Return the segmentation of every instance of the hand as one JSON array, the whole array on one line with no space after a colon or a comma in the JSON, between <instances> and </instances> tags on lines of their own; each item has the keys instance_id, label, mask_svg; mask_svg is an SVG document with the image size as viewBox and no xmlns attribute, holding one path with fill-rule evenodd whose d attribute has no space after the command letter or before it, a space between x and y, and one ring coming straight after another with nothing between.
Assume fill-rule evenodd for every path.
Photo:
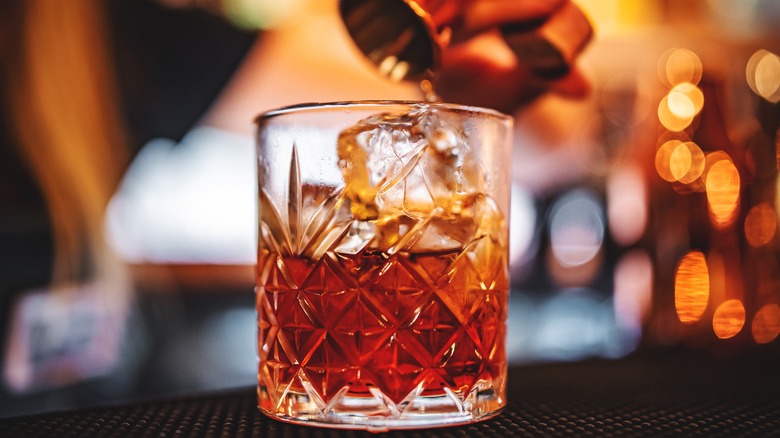
<instances>
[{"instance_id":1,"label":"hand","mask_svg":"<svg viewBox=\"0 0 780 438\"><path fill-rule=\"evenodd\" d=\"M510 113L542 94L549 91L571 98L581 98L587 95L590 88L588 81L574 63L576 57L592 35L592 28L580 10L569 0L474 0L467 3L463 16L463 24L453 37L453 42L442 54L442 62L434 82L435 88L444 100L463 104L489 107ZM547 49L555 49L551 59L562 66L555 77L529 64L548 62L538 53L528 54L528 36L533 32L533 38L555 40ZM525 32L516 32L519 27Z\"/></svg>"}]
</instances>

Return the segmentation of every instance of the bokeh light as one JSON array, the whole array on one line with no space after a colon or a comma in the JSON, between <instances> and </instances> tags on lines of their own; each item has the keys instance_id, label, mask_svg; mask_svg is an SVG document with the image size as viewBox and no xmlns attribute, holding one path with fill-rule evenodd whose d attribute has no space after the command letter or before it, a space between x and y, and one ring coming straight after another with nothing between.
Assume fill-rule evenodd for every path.
<instances>
[{"instance_id":1,"label":"bokeh light","mask_svg":"<svg viewBox=\"0 0 780 438\"><path fill-rule=\"evenodd\" d=\"M600 250L604 239L605 223L602 204L591 192L584 190L573 190L558 200L551 210L549 228L552 254L563 267L572 267L582 265L593 259Z\"/></svg>"},{"instance_id":2,"label":"bokeh light","mask_svg":"<svg viewBox=\"0 0 780 438\"><path fill-rule=\"evenodd\" d=\"M775 197L774 201L775 211L776 211L778 220L780 220L780 177L776 179L775 188Z\"/></svg>"},{"instance_id":3,"label":"bokeh light","mask_svg":"<svg viewBox=\"0 0 780 438\"><path fill-rule=\"evenodd\" d=\"M605 114L614 125L625 127L633 127L645 120L652 106L651 99L651 92L649 86L634 73L625 72L614 75L603 85L601 104Z\"/></svg>"},{"instance_id":4,"label":"bokeh light","mask_svg":"<svg viewBox=\"0 0 780 438\"><path fill-rule=\"evenodd\" d=\"M753 92L772 103L776 103L780 101L780 56L765 50L757 50L750 58L746 67L746 78L749 85Z\"/></svg>"},{"instance_id":5,"label":"bokeh light","mask_svg":"<svg viewBox=\"0 0 780 438\"><path fill-rule=\"evenodd\" d=\"M641 238L646 229L648 218L648 205L647 184L643 173L638 165L621 167L613 171L609 176L606 183L608 227L613 238L618 244L626 246L633 244Z\"/></svg>"},{"instance_id":6,"label":"bokeh light","mask_svg":"<svg viewBox=\"0 0 780 438\"><path fill-rule=\"evenodd\" d=\"M678 181L684 184L690 184L698 180L702 175L705 169L706 158L699 146L692 142L688 141L684 142L677 139L667 140L657 151L655 159L656 171L665 181L674 182Z\"/></svg>"},{"instance_id":7,"label":"bokeh light","mask_svg":"<svg viewBox=\"0 0 780 438\"><path fill-rule=\"evenodd\" d=\"M683 142L675 147L670 158L670 170L675 179L684 184L690 184L699 178L703 172L705 164L705 156L701 149L694 142Z\"/></svg>"},{"instance_id":8,"label":"bokeh light","mask_svg":"<svg viewBox=\"0 0 780 438\"><path fill-rule=\"evenodd\" d=\"M675 181L678 181L688 173L691 167L692 158L690 150L686 145L686 143L680 143L674 149L671 154L669 161L669 169Z\"/></svg>"},{"instance_id":9,"label":"bokeh light","mask_svg":"<svg viewBox=\"0 0 780 438\"><path fill-rule=\"evenodd\" d=\"M745 308L740 300L733 299L723 302L715 311L713 317L713 329L717 337L721 339L727 339L736 336L742 329L745 323Z\"/></svg>"},{"instance_id":10,"label":"bokeh light","mask_svg":"<svg viewBox=\"0 0 780 438\"><path fill-rule=\"evenodd\" d=\"M775 303L768 303L759 309L756 313L752 321L752 334L756 343L765 344L774 340L780 333L780 307Z\"/></svg>"},{"instance_id":11,"label":"bokeh light","mask_svg":"<svg viewBox=\"0 0 780 438\"><path fill-rule=\"evenodd\" d=\"M706 154L705 159L705 167L701 177L706 182L707 175L710 169L719 161L724 160L731 161L731 157L723 151L717 150Z\"/></svg>"},{"instance_id":12,"label":"bokeh light","mask_svg":"<svg viewBox=\"0 0 780 438\"><path fill-rule=\"evenodd\" d=\"M733 224L736 217L739 203L740 179L738 171L731 160L722 159L714 163L707 173L705 182L708 204L712 222L716 228L725 228Z\"/></svg>"},{"instance_id":13,"label":"bokeh light","mask_svg":"<svg viewBox=\"0 0 780 438\"><path fill-rule=\"evenodd\" d=\"M698 321L705 311L709 297L709 276L707 264L704 254L698 251L691 251L684 256L678 264L675 277L675 306L679 320L684 323L692 323Z\"/></svg>"},{"instance_id":14,"label":"bokeh light","mask_svg":"<svg viewBox=\"0 0 780 438\"><path fill-rule=\"evenodd\" d=\"M673 140L677 140L683 142L687 141L691 141L690 135L685 132L674 132L666 130L662 130L659 134L657 140L657 145L660 145L669 141Z\"/></svg>"},{"instance_id":15,"label":"bokeh light","mask_svg":"<svg viewBox=\"0 0 780 438\"><path fill-rule=\"evenodd\" d=\"M661 81L668 86L672 87L678 84L685 83L698 84L701 78L703 69L700 58L693 52L687 49L681 48L672 48L663 53L659 60L658 68Z\"/></svg>"},{"instance_id":16,"label":"bokeh light","mask_svg":"<svg viewBox=\"0 0 780 438\"><path fill-rule=\"evenodd\" d=\"M758 247L765 245L771 241L776 232L777 220L777 216L774 210L770 204L765 202L752 207L746 216L744 226L746 239L751 246Z\"/></svg>"},{"instance_id":17,"label":"bokeh light","mask_svg":"<svg viewBox=\"0 0 780 438\"><path fill-rule=\"evenodd\" d=\"M682 144L681 140L673 139L662 144L657 150L655 160L656 170L660 177L669 182L675 182L677 179L673 173L670 166L672 154L674 153L678 146Z\"/></svg>"},{"instance_id":18,"label":"bokeh light","mask_svg":"<svg viewBox=\"0 0 780 438\"><path fill-rule=\"evenodd\" d=\"M651 258L644 250L634 250L624 255L615 265L614 276L614 298L615 317L620 325L639 333L643 322L647 316L652 305L653 266Z\"/></svg>"},{"instance_id":19,"label":"bokeh light","mask_svg":"<svg viewBox=\"0 0 780 438\"><path fill-rule=\"evenodd\" d=\"M692 118L700 112L704 104L704 96L701 90L696 86L687 82L675 85L668 94L668 103L670 111L679 118Z\"/></svg>"},{"instance_id":20,"label":"bokeh light","mask_svg":"<svg viewBox=\"0 0 780 438\"><path fill-rule=\"evenodd\" d=\"M292 18L298 13L305 4L304 0L271 1L263 0L224 0L222 6L225 16L234 24L239 27L246 29L271 29L279 26L287 20Z\"/></svg>"},{"instance_id":21,"label":"bokeh light","mask_svg":"<svg viewBox=\"0 0 780 438\"><path fill-rule=\"evenodd\" d=\"M661 124L670 131L679 132L687 128L691 123L695 115L691 110L689 115L682 116L675 113L670 105L669 98L669 95L663 97L658 107L658 117ZM681 112L685 111L683 109L674 109Z\"/></svg>"},{"instance_id":22,"label":"bokeh light","mask_svg":"<svg viewBox=\"0 0 780 438\"><path fill-rule=\"evenodd\" d=\"M705 168L705 155L699 146L692 142L685 142L677 148L683 147L687 150L690 157L690 165L687 172L678 179L678 181L684 184L690 184L700 178Z\"/></svg>"}]
</instances>

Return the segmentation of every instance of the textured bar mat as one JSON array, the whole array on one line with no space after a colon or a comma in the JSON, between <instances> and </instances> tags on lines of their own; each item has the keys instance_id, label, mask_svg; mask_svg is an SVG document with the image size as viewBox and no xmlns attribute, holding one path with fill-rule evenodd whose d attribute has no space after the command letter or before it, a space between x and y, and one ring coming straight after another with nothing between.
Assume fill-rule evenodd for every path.
<instances>
[{"instance_id":1,"label":"textured bar mat","mask_svg":"<svg viewBox=\"0 0 780 438\"><path fill-rule=\"evenodd\" d=\"M437 429L392 432L373 436L442 437L545 436L767 436L780 435L780 361L773 358L757 357L726 361L702 357L663 356L639 357L617 361L594 361L566 364L524 366L510 368L509 404L501 415L485 422L466 426ZM183 398L142 402L132 404L12 418L0 419L0 437L116 436L275 437L349 437L369 435L365 432L322 429L284 424L268 419L257 411L253 387L240 390Z\"/></svg>"}]
</instances>

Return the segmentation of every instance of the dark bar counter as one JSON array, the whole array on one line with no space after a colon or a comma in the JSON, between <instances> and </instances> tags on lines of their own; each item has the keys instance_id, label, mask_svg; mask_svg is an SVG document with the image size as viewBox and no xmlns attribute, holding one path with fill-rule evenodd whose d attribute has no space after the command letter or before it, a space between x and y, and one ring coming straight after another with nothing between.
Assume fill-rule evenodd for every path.
<instances>
[{"instance_id":1,"label":"dark bar counter","mask_svg":"<svg viewBox=\"0 0 780 438\"><path fill-rule=\"evenodd\" d=\"M682 352L643 353L619 360L592 360L573 363L514 366L509 371L509 403L501 415L484 422L466 426L435 429L395 431L379 435L420 437L559 436L780 436L780 361L777 356L754 352L730 358L716 358L708 353L686 351ZM133 402L125 404L10 418L0 420L0 437L104 436L291 437L348 437L371 434L360 431L325 429L285 424L269 419L256 410L255 389L250 387L231 391Z\"/></svg>"}]
</instances>

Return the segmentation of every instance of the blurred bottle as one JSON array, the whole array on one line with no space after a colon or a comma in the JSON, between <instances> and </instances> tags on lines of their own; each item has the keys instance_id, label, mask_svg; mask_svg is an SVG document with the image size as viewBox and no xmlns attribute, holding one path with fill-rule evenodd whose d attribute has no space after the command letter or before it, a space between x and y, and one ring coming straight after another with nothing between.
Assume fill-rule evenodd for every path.
<instances>
[{"instance_id":1,"label":"blurred bottle","mask_svg":"<svg viewBox=\"0 0 780 438\"><path fill-rule=\"evenodd\" d=\"M655 159L656 171L663 181L652 190L653 232L657 274L654 311L647 337L651 344L674 345L708 349L719 354L738 354L775 340L780 332L778 280L780 248L777 237L777 114L766 114L767 104L759 102L756 112L751 108L756 104L745 94L744 83L726 80L705 68L700 80L690 83L670 84L669 94L659 103L659 117L662 127ZM700 96L703 103L689 106L700 108L680 130L676 129L674 117L685 115L674 100L688 101L692 97ZM737 79L745 74L740 69L726 70ZM741 99L724 99L723 96L741 95ZM665 112L667 107L677 111Z\"/></svg>"}]
</instances>

